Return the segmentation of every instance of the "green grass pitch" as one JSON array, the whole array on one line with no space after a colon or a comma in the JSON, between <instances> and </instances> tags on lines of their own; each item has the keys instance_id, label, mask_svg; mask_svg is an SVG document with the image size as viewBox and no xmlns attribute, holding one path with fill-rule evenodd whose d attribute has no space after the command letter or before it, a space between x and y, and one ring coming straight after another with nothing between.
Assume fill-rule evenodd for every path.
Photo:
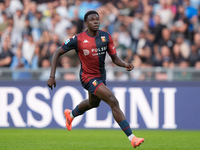
<instances>
[{"instance_id":1,"label":"green grass pitch","mask_svg":"<svg viewBox=\"0 0 200 150\"><path fill-rule=\"evenodd\" d=\"M0 131L0 150L129 150L134 149L131 145L124 133L120 130L88 129L72 129L72 131L68 131L65 129L10 129L2 128ZM136 136L145 138L145 142L140 146L135 149L142 150L196 150L200 149L200 131L193 131L171 130L133 130L133 132Z\"/></svg>"}]
</instances>

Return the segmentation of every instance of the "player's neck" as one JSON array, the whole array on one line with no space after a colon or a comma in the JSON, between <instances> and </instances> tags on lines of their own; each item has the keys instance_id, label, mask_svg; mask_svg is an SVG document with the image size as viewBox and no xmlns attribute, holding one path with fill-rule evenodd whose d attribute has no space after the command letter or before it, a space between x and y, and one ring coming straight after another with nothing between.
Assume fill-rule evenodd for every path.
<instances>
[{"instance_id":1,"label":"player's neck","mask_svg":"<svg viewBox=\"0 0 200 150\"><path fill-rule=\"evenodd\" d=\"M97 36L99 32L98 30L96 31L94 31L87 29L87 33L91 36Z\"/></svg>"}]
</instances>

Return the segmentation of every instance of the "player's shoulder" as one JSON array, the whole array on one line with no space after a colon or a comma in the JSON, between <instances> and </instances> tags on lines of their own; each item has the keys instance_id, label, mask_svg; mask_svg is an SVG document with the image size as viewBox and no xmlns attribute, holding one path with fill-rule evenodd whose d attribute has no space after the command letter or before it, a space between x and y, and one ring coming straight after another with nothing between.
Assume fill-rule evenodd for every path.
<instances>
[{"instance_id":1,"label":"player's shoulder","mask_svg":"<svg viewBox=\"0 0 200 150\"><path fill-rule=\"evenodd\" d=\"M99 30L100 35L104 35L111 36L109 32L103 30Z\"/></svg>"},{"instance_id":2,"label":"player's shoulder","mask_svg":"<svg viewBox=\"0 0 200 150\"><path fill-rule=\"evenodd\" d=\"M66 40L62 43L62 47L64 45L75 44L77 41L77 35L75 35Z\"/></svg>"},{"instance_id":3,"label":"player's shoulder","mask_svg":"<svg viewBox=\"0 0 200 150\"><path fill-rule=\"evenodd\" d=\"M85 36L86 32L85 34L85 31L82 32L77 34L76 36L79 37Z\"/></svg>"}]
</instances>

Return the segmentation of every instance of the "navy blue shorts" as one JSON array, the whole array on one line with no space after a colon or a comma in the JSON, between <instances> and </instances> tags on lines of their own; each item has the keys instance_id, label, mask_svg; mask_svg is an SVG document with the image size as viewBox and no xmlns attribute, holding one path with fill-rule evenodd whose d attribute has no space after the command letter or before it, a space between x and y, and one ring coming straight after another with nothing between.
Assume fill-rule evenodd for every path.
<instances>
[{"instance_id":1,"label":"navy blue shorts","mask_svg":"<svg viewBox=\"0 0 200 150\"><path fill-rule=\"evenodd\" d=\"M104 79L100 78L93 78L88 82L87 83L81 82L81 83L84 88L90 92L90 93L95 95L96 93L96 91L100 85L105 84L106 86L106 81Z\"/></svg>"}]
</instances>

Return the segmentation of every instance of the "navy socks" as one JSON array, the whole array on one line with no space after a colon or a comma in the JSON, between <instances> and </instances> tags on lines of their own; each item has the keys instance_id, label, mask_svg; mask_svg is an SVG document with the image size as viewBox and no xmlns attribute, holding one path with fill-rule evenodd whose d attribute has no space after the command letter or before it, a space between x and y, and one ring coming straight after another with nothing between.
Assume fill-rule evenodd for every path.
<instances>
[{"instance_id":1,"label":"navy socks","mask_svg":"<svg viewBox=\"0 0 200 150\"><path fill-rule=\"evenodd\" d=\"M128 120L124 120L120 122L119 125L122 130L123 132L124 130L124 132L127 136L127 137L131 135L132 133L132 131L128 122L126 121Z\"/></svg>"},{"instance_id":2,"label":"navy socks","mask_svg":"<svg viewBox=\"0 0 200 150\"><path fill-rule=\"evenodd\" d=\"M75 109L72 110L72 114L74 118L75 117L83 114L85 112L83 112L78 109L78 104Z\"/></svg>"}]
</instances>

